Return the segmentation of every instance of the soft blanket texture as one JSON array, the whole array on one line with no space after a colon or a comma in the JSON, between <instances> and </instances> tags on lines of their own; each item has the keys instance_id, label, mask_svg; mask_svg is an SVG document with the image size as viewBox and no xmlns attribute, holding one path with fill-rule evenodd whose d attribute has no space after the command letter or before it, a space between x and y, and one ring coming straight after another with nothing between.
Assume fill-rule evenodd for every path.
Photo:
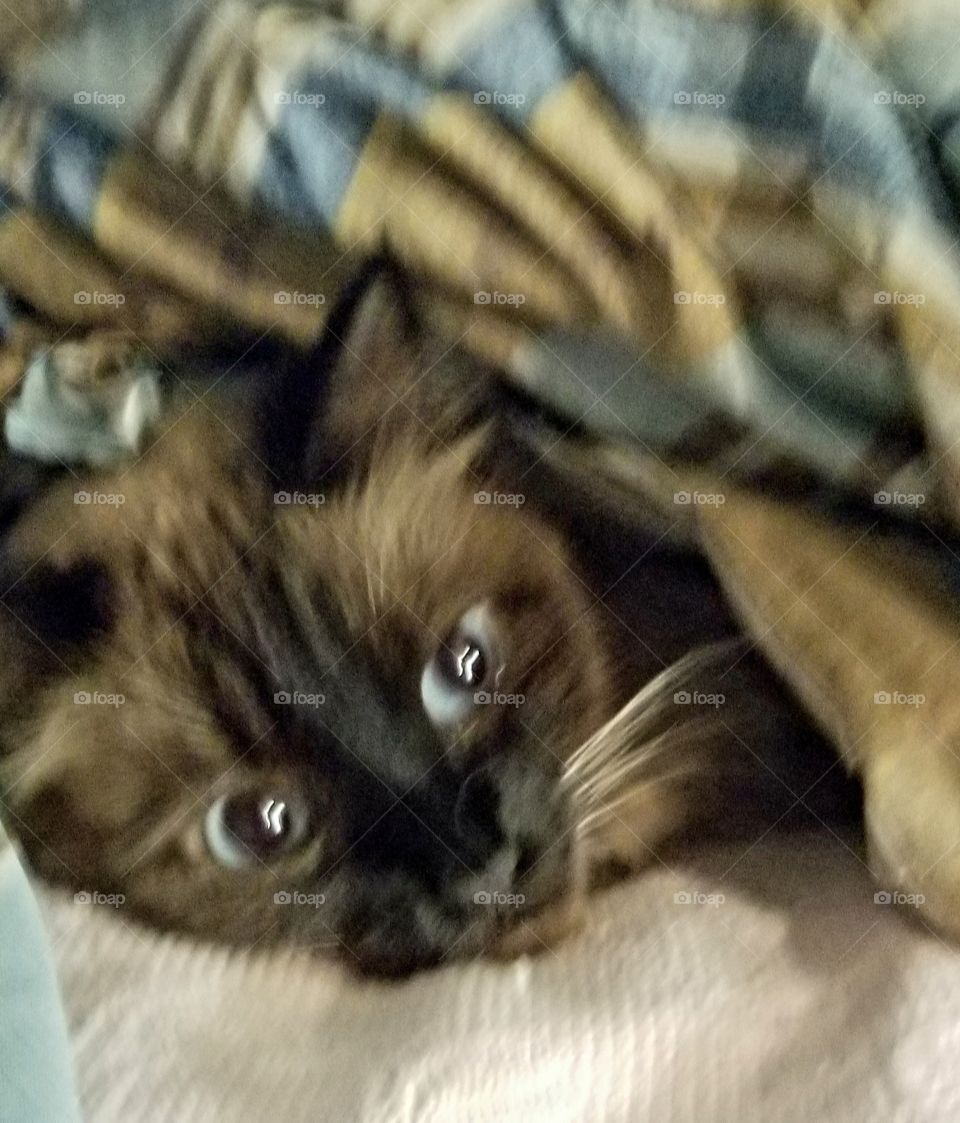
<instances>
[{"instance_id":1,"label":"soft blanket texture","mask_svg":"<svg viewBox=\"0 0 960 1123\"><path fill-rule=\"evenodd\" d=\"M243 1123L261 1118L303 1123L696 1123L703 1121L870 1123L876 1120L952 1123L960 1116L960 971L954 951L880 901L862 864L835 838L714 852L691 863L660 864L646 878L597 898L587 933L575 944L515 964L456 966L397 985L351 982L336 969L282 956L237 955L160 938L123 922L123 914L48 894L46 914L56 946L77 1057L83 1105L88 1122Z\"/></svg>"}]
</instances>

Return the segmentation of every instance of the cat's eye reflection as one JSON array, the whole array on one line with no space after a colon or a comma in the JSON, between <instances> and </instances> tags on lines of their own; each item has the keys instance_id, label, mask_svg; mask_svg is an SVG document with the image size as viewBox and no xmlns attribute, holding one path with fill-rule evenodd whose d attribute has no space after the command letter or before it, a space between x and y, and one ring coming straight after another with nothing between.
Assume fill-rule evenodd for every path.
<instances>
[{"instance_id":1,"label":"cat's eye reflection","mask_svg":"<svg viewBox=\"0 0 960 1123\"><path fill-rule=\"evenodd\" d=\"M486 660L480 644L471 637L458 633L441 647L437 654L438 668L449 681L452 686L467 689L478 689L483 682L486 674Z\"/></svg>"},{"instance_id":2,"label":"cat's eye reflection","mask_svg":"<svg viewBox=\"0 0 960 1123\"><path fill-rule=\"evenodd\" d=\"M451 725L467 719L482 693L494 685L502 669L494 670L497 664L497 642L490 611L484 603L473 607L463 616L455 629L439 646L435 654L424 668L421 678L421 698L428 717L437 726Z\"/></svg>"},{"instance_id":3,"label":"cat's eye reflection","mask_svg":"<svg viewBox=\"0 0 960 1123\"><path fill-rule=\"evenodd\" d=\"M302 842L307 832L309 815L302 801L291 796L251 789L222 796L210 807L205 820L204 835L209 850L217 861L230 868L243 868L292 850Z\"/></svg>"},{"instance_id":4,"label":"cat's eye reflection","mask_svg":"<svg viewBox=\"0 0 960 1123\"><path fill-rule=\"evenodd\" d=\"M287 806L286 801L268 798L261 803L260 813L265 833L273 837L282 837L287 828Z\"/></svg>"}]
</instances>

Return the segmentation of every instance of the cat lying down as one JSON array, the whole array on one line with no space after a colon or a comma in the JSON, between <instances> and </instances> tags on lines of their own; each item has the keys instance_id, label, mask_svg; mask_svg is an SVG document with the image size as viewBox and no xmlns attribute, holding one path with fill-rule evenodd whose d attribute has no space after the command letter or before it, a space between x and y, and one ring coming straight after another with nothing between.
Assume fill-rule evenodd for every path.
<instances>
[{"instance_id":1,"label":"cat lying down","mask_svg":"<svg viewBox=\"0 0 960 1123\"><path fill-rule=\"evenodd\" d=\"M48 485L8 532L4 552L0 748L1 812L40 875L82 891L116 895L126 912L155 925L245 946L279 942L301 945L368 973L399 975L458 957L511 956L553 944L581 923L589 890L650 863L677 838L719 833L753 838L809 809L819 817L841 812L851 799L833 756L735 629L703 563L626 532L612 513L593 511L513 440L482 374L416 353L382 323L358 331L336 365L314 355L262 371L269 396L242 379L178 389L141 455L100 470L72 469ZM324 409L313 400L322 372L329 390Z\"/></svg>"}]
</instances>

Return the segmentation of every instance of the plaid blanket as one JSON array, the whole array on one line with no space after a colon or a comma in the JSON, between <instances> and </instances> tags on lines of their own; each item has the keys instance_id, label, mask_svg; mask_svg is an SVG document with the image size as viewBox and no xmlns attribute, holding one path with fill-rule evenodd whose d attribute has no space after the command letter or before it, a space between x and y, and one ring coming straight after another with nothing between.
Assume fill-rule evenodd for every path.
<instances>
[{"instance_id":1,"label":"plaid blanket","mask_svg":"<svg viewBox=\"0 0 960 1123\"><path fill-rule=\"evenodd\" d=\"M0 16L8 33L0 111L0 260L3 388L11 394L39 348L98 329L126 329L149 351L231 319L250 331L312 341L361 260L385 250L414 278L418 310L440 337L489 361L582 432L542 450L566 470L634 500L644 518L704 551L753 638L783 673L865 783L872 866L890 884L925 896L927 917L960 935L960 704L954 684L960 661L960 527L960 10L954 0L351 0L294 4L251 0L37 2Z\"/></svg>"}]
</instances>

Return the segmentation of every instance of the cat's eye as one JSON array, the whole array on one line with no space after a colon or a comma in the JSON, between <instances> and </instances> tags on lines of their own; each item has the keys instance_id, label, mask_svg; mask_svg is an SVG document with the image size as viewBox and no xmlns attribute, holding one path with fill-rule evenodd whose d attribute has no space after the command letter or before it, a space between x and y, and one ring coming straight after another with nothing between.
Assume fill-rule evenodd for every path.
<instances>
[{"instance_id":1,"label":"cat's eye","mask_svg":"<svg viewBox=\"0 0 960 1123\"><path fill-rule=\"evenodd\" d=\"M439 646L434 655L424 668L420 685L422 702L428 716L434 724L442 726L462 721L468 717L474 705L484 702L499 673L496 640L489 610L485 605L479 605L466 612L458 624Z\"/></svg>"},{"instance_id":2,"label":"cat's eye","mask_svg":"<svg viewBox=\"0 0 960 1123\"><path fill-rule=\"evenodd\" d=\"M222 796L213 803L206 816L204 831L207 847L214 858L223 865L236 869L250 866L284 854L294 849L305 840L309 824L309 812L303 800L289 794L252 789Z\"/></svg>"}]
</instances>

